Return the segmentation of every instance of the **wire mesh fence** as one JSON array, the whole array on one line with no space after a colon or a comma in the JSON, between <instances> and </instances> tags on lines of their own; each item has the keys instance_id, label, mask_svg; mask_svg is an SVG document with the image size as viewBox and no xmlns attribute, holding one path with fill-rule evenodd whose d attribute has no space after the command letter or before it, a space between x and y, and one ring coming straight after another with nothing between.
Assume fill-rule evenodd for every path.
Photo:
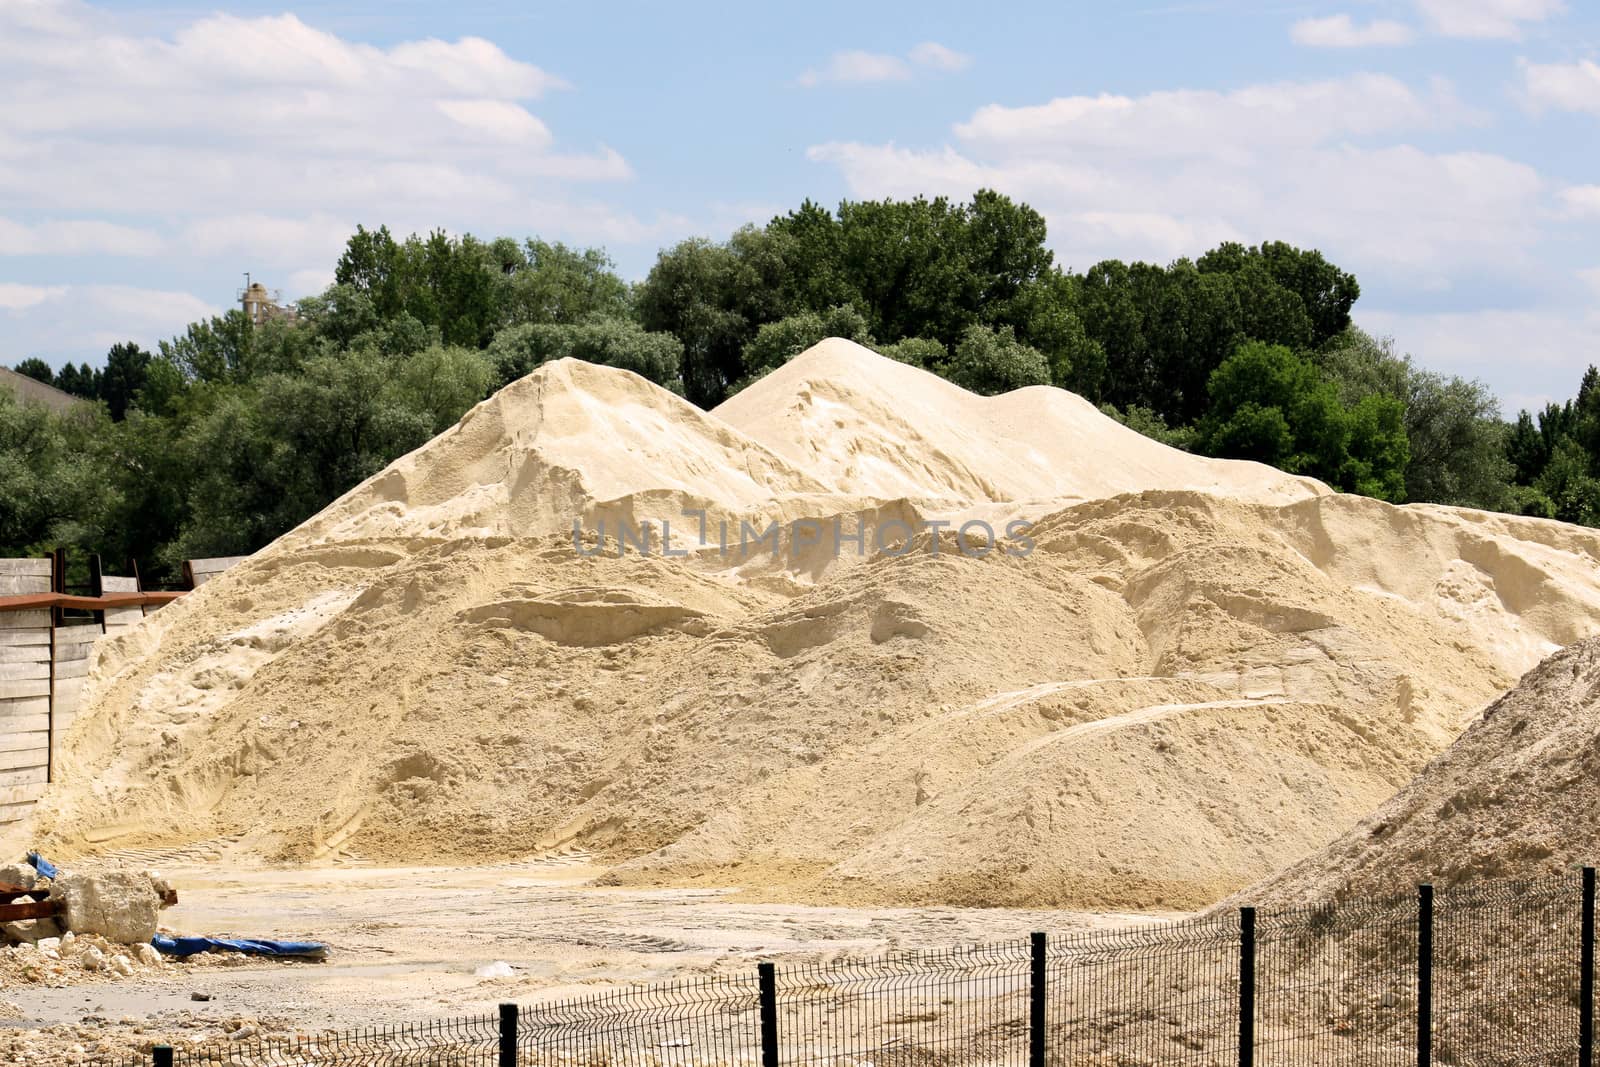
<instances>
[{"instance_id":1,"label":"wire mesh fence","mask_svg":"<svg viewBox=\"0 0 1600 1067\"><path fill-rule=\"evenodd\" d=\"M1470 1064L1476 1067L1593 1067L1595 872L1474 887L1258 913L1248 908L1128 929L1100 930L874 958L761 964L754 973L615 990L529 1006L502 1005L500 1014L374 1030L157 1049L122 1066L375 1067L721 1067L947 1067L1109 1067L1324 1064L1345 1067Z\"/></svg>"}]
</instances>

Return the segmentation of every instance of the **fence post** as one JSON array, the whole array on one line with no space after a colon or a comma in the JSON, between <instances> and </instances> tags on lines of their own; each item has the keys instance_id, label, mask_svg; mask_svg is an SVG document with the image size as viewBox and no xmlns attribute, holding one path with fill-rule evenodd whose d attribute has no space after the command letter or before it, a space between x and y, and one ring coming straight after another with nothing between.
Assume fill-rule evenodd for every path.
<instances>
[{"instance_id":1,"label":"fence post","mask_svg":"<svg viewBox=\"0 0 1600 1067\"><path fill-rule=\"evenodd\" d=\"M1423 884L1418 887L1417 1025L1416 1060L1418 1067L1431 1067L1432 1041L1432 1003L1434 904L1434 890L1432 884Z\"/></svg>"},{"instance_id":2,"label":"fence post","mask_svg":"<svg viewBox=\"0 0 1600 1067\"><path fill-rule=\"evenodd\" d=\"M758 966L759 986L761 1057L762 1067L779 1067L775 966L772 962L760 962Z\"/></svg>"},{"instance_id":3,"label":"fence post","mask_svg":"<svg viewBox=\"0 0 1600 1067\"><path fill-rule=\"evenodd\" d=\"M156 1045L152 1050L153 1067L173 1067L173 1048L168 1045Z\"/></svg>"},{"instance_id":4,"label":"fence post","mask_svg":"<svg viewBox=\"0 0 1600 1067\"><path fill-rule=\"evenodd\" d=\"M1583 872L1581 931L1579 1034L1579 1067L1593 1067L1594 1027L1595 933L1596 873L1595 867L1584 867Z\"/></svg>"},{"instance_id":5,"label":"fence post","mask_svg":"<svg viewBox=\"0 0 1600 1067\"><path fill-rule=\"evenodd\" d=\"M501 1003L499 1007L499 1042L498 1067L517 1067L518 1022L518 1006L513 1003Z\"/></svg>"},{"instance_id":6,"label":"fence post","mask_svg":"<svg viewBox=\"0 0 1600 1067\"><path fill-rule=\"evenodd\" d=\"M1042 932L1033 932L1030 938L1031 951L1030 986L1029 1067L1044 1067L1046 1044L1046 957L1047 935Z\"/></svg>"},{"instance_id":7,"label":"fence post","mask_svg":"<svg viewBox=\"0 0 1600 1067\"><path fill-rule=\"evenodd\" d=\"M1238 1067L1253 1067L1256 1005L1256 908L1243 906L1239 911L1240 927L1239 994L1238 1003Z\"/></svg>"}]
</instances>

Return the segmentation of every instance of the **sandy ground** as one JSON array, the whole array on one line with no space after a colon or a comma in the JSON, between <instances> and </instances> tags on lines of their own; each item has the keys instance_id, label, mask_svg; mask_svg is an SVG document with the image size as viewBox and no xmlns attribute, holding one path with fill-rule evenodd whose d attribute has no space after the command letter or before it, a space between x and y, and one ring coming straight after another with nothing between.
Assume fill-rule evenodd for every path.
<instances>
[{"instance_id":1,"label":"sandy ground","mask_svg":"<svg viewBox=\"0 0 1600 1067\"><path fill-rule=\"evenodd\" d=\"M501 1001L533 1002L625 983L753 969L755 959L865 954L1021 937L1036 929L1055 931L1162 921L1166 916L996 909L819 907L743 902L736 891L707 889L635 890L586 887L601 870L575 858L484 868L333 868L301 869L177 867L163 870L179 888L180 904L163 913L163 925L178 932L314 938L331 945L325 963L248 962L225 966L170 965L164 975L61 988L19 987L0 990L0 999L16 1005L0 1028L45 1027L99 1020L139 1022L147 1039L161 1036L163 1022L190 1031L236 1018L273 1019L276 1030L320 1031L489 1012ZM498 960L512 965L513 977L479 979L473 971ZM190 999L195 991L212 995L205 1003Z\"/></svg>"}]
</instances>

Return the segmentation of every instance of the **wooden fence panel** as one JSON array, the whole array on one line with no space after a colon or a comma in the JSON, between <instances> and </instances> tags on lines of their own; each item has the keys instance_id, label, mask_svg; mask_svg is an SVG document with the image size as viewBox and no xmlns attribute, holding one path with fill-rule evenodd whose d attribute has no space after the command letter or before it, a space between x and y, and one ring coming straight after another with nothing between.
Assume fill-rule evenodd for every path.
<instances>
[{"instance_id":1,"label":"wooden fence panel","mask_svg":"<svg viewBox=\"0 0 1600 1067\"><path fill-rule=\"evenodd\" d=\"M0 825L23 817L42 793L49 776L48 766L51 741L51 679L53 648L51 633L51 613L47 608L0 612ZM53 571L51 559L0 559L0 596L42 594L51 592Z\"/></svg>"},{"instance_id":2,"label":"wooden fence panel","mask_svg":"<svg viewBox=\"0 0 1600 1067\"><path fill-rule=\"evenodd\" d=\"M190 588L197 588L206 581L248 558L244 556L234 556L189 560L184 562L183 568L186 581Z\"/></svg>"}]
</instances>

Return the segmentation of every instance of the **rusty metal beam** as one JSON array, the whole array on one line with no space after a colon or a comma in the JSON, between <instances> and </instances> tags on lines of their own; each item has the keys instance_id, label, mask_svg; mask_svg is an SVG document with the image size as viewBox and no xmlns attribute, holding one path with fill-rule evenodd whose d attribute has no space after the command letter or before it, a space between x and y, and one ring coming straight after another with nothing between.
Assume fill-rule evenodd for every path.
<instances>
[{"instance_id":1,"label":"rusty metal beam","mask_svg":"<svg viewBox=\"0 0 1600 1067\"><path fill-rule=\"evenodd\" d=\"M147 591L139 592L109 593L98 597L78 596L61 593L30 594L11 596L0 596L0 611L34 610L52 608L65 608L92 611L113 608L152 605L164 605L184 595L181 591Z\"/></svg>"}]
</instances>

